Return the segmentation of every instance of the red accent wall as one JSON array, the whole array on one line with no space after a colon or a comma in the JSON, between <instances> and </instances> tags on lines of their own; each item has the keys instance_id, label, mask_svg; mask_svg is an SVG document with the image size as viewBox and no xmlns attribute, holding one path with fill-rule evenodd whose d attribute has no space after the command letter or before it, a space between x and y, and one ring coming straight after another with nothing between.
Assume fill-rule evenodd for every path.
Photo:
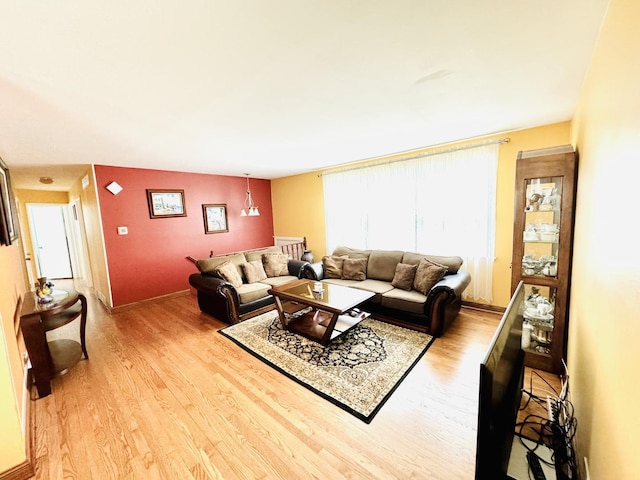
<instances>
[{"instance_id":1,"label":"red accent wall","mask_svg":"<svg viewBox=\"0 0 640 480\"><path fill-rule=\"evenodd\" d=\"M213 250L216 254L273 245L273 223L270 180L250 179L250 186L253 198L260 211L260 217L240 217L246 190L246 178L227 176L129 168L95 165L95 171L111 286L114 307L189 289L188 276L198 270L186 257L205 258ZM151 219L149 213L146 189L181 189L185 195L186 217L161 218ZM227 204L228 232L205 235L202 204ZM114 180L124 189L117 195L113 195L105 187ZM128 235L118 235L118 226L127 226Z\"/></svg>"}]
</instances>

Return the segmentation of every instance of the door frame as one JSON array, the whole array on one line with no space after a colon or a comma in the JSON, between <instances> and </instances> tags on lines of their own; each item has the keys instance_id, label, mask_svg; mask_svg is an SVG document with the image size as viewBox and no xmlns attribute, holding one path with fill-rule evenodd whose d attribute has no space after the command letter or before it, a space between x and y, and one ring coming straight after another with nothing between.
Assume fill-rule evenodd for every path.
<instances>
[{"instance_id":1,"label":"door frame","mask_svg":"<svg viewBox=\"0 0 640 480\"><path fill-rule=\"evenodd\" d=\"M69 204L44 202L26 202L25 206L27 213L31 247L32 253L33 251L31 262L35 278L39 278L43 276L40 267L38 249L36 232L31 213L31 207L59 207L62 214L68 254L69 260L69 265L71 272L71 278L75 278L76 266L74 263L75 252L71 252L74 246L70 240L71 236L69 216Z\"/></svg>"}]
</instances>

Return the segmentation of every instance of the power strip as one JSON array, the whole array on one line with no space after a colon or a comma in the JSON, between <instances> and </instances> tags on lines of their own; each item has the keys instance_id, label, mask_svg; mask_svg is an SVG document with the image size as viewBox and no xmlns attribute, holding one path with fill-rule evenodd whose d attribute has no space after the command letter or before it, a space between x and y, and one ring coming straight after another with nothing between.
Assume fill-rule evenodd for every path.
<instances>
[{"instance_id":1,"label":"power strip","mask_svg":"<svg viewBox=\"0 0 640 480\"><path fill-rule=\"evenodd\" d=\"M557 401L550 396L547 396L547 401L548 419L553 422L558 420L557 413Z\"/></svg>"}]
</instances>

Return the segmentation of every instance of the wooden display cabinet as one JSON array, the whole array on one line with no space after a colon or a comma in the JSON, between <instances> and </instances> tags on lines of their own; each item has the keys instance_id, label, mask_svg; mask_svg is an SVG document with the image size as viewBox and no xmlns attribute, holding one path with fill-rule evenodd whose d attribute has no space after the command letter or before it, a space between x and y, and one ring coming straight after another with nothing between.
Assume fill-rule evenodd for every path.
<instances>
[{"instance_id":1,"label":"wooden display cabinet","mask_svg":"<svg viewBox=\"0 0 640 480\"><path fill-rule=\"evenodd\" d=\"M516 164L514 235L511 290L512 294L520 281L525 283L525 304L523 309L526 328L523 328L523 334L531 340L522 339L525 352L525 362L527 366L555 373L561 373L562 361L566 354L570 283L577 173L577 156L570 145L519 152Z\"/></svg>"}]
</instances>

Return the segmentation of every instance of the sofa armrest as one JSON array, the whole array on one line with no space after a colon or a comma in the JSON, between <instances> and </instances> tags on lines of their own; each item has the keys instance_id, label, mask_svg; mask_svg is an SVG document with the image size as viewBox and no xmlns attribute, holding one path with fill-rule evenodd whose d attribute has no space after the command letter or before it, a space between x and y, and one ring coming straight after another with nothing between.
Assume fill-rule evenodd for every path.
<instances>
[{"instance_id":1,"label":"sofa armrest","mask_svg":"<svg viewBox=\"0 0 640 480\"><path fill-rule=\"evenodd\" d=\"M463 292L469 284L471 280L469 273L465 271L458 271L457 273L448 275L435 284L428 293L425 308L425 313L430 319L430 334L436 337L440 336L446 331L457 315L460 309L461 303L461 297Z\"/></svg>"},{"instance_id":2,"label":"sofa armrest","mask_svg":"<svg viewBox=\"0 0 640 480\"><path fill-rule=\"evenodd\" d=\"M324 277L323 266L322 262L317 262L315 263L307 263L303 268L302 274L302 278L305 278L318 281L322 280Z\"/></svg>"},{"instance_id":3,"label":"sofa armrest","mask_svg":"<svg viewBox=\"0 0 640 480\"><path fill-rule=\"evenodd\" d=\"M236 288L230 283L218 277L204 273L195 273L190 275L189 280L190 285L203 294L215 297L226 297L238 307L240 303L238 294Z\"/></svg>"},{"instance_id":4,"label":"sofa armrest","mask_svg":"<svg viewBox=\"0 0 640 480\"><path fill-rule=\"evenodd\" d=\"M458 271L458 273L446 275L438 282L433 286L431 290L436 292L446 290L457 297L460 297L471 281L470 274L465 271Z\"/></svg>"},{"instance_id":5,"label":"sofa armrest","mask_svg":"<svg viewBox=\"0 0 640 480\"><path fill-rule=\"evenodd\" d=\"M289 274L298 278L302 278L303 272L304 267L309 263L306 261L292 259L288 261L288 268Z\"/></svg>"},{"instance_id":6,"label":"sofa armrest","mask_svg":"<svg viewBox=\"0 0 640 480\"><path fill-rule=\"evenodd\" d=\"M194 273L189 276L189 284L195 288L199 291L205 292L209 294L217 294L221 285L226 284L225 280L215 276L204 273Z\"/></svg>"},{"instance_id":7,"label":"sofa armrest","mask_svg":"<svg viewBox=\"0 0 640 480\"><path fill-rule=\"evenodd\" d=\"M199 306L202 311L228 323L238 323L241 319L242 308L239 301L239 296L235 287L231 284L220 278L204 273L194 273L189 276L189 284L197 290L197 297Z\"/></svg>"}]
</instances>

